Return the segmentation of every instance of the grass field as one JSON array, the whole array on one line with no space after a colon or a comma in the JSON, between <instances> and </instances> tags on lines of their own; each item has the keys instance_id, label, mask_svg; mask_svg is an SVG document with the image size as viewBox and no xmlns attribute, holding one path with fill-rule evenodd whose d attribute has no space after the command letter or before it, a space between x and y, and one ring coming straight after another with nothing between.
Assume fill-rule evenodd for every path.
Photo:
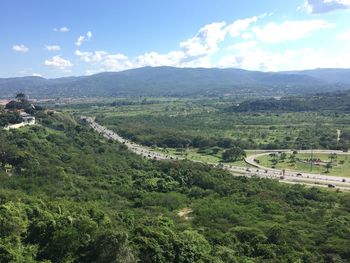
<instances>
[{"instance_id":1,"label":"grass field","mask_svg":"<svg viewBox=\"0 0 350 263\"><path fill-rule=\"evenodd\" d=\"M208 152L204 152L199 149L193 148L183 149L165 148L167 149L157 148L152 148L153 151L155 151L168 154L173 156L177 156L182 158L186 158L190 160L194 160L199 161L206 163L214 163L216 164L221 162L222 160L221 156L222 152L222 150L215 154L210 153L209 149ZM248 164L243 160L239 160L239 161L225 163L225 164L243 167L252 167L252 166ZM248 150L247 154L253 154L253 152Z\"/></svg>"},{"instance_id":2,"label":"grass field","mask_svg":"<svg viewBox=\"0 0 350 263\"><path fill-rule=\"evenodd\" d=\"M260 161L261 165L272 168L281 169L285 169L303 172L334 175L337 176L345 176L350 177L350 156L345 154L338 154L336 159L331 160L329 154L325 154L315 153L311 154L301 153L296 154L295 163L291 162L290 158L291 154L287 154L285 160L281 160L279 155L274 157L267 155L261 156L256 159ZM311 165L312 164L308 161L312 158L321 160L324 165L316 165L315 163ZM331 162L331 167L328 173L325 165L326 162ZM278 160L277 164L274 160Z\"/></svg>"}]
</instances>

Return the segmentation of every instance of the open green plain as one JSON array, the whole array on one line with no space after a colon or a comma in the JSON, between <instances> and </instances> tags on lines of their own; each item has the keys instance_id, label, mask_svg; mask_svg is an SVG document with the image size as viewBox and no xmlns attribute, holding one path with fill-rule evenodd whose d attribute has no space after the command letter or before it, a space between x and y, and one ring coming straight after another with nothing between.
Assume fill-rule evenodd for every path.
<instances>
[{"instance_id":1,"label":"open green plain","mask_svg":"<svg viewBox=\"0 0 350 263\"><path fill-rule=\"evenodd\" d=\"M257 158L261 165L271 168L292 170L295 171L311 173L322 174L326 174L338 176L345 176L350 177L350 156L345 154L338 154L336 159L332 160L329 154L319 153L299 153L295 155L295 162L291 161L291 154L287 154L285 159L281 161L279 153L276 157L268 155L261 156ZM310 159L318 159L322 161L318 164L310 162ZM331 166L328 170L326 167L326 163L331 163ZM277 163L273 161L277 159Z\"/></svg>"}]
</instances>

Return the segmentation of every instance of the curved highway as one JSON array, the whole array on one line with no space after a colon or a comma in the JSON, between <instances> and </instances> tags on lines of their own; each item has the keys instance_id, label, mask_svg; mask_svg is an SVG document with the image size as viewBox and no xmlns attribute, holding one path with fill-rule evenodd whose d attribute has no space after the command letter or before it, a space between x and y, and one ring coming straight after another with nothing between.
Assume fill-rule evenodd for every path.
<instances>
[{"instance_id":1,"label":"curved highway","mask_svg":"<svg viewBox=\"0 0 350 263\"><path fill-rule=\"evenodd\" d=\"M295 171L287 171L283 172L282 170L268 168L257 164L254 160L259 156L268 154L273 152L271 151L249 156L244 160L255 168L250 168L214 163L205 163L207 164L219 167L232 172L236 175L242 175L251 177L254 176L273 179L283 182L295 184L296 183L312 186L326 187L343 190L350 190L350 178L316 174L302 173ZM104 136L105 138L115 140L127 146L129 150L143 157L156 160L180 160L185 159L157 152L140 145L132 142L123 138L116 133L99 124L91 117L81 116L81 118L97 132ZM325 152L336 152L334 151L322 151ZM191 160L194 162L201 162L199 161Z\"/></svg>"}]
</instances>

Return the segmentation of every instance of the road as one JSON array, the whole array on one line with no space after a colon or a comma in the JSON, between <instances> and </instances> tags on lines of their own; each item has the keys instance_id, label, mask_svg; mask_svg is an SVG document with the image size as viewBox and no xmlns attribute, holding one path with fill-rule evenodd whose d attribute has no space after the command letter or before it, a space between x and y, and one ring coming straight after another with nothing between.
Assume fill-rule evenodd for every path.
<instances>
[{"instance_id":1,"label":"road","mask_svg":"<svg viewBox=\"0 0 350 263\"><path fill-rule=\"evenodd\" d=\"M250 168L214 163L205 163L207 164L221 168L232 172L236 175L252 177L256 176L258 177L274 179L282 182L295 184L297 183L311 186L328 187L341 190L346 190L350 191L350 178L326 175L305 173L294 171L285 171L284 175L282 170L268 168L260 165L255 162L254 159L261 155L265 155L272 152L263 152L246 158L246 162L255 168ZM116 133L99 124L91 117L81 116L81 118L97 132L104 136L105 138L117 141L127 146L129 150L139 155L149 159L160 160L183 160L184 158L177 157L170 155L157 152L123 138ZM334 152L336 151L317 151L325 153ZM201 161L192 160L190 161L202 163Z\"/></svg>"}]
</instances>

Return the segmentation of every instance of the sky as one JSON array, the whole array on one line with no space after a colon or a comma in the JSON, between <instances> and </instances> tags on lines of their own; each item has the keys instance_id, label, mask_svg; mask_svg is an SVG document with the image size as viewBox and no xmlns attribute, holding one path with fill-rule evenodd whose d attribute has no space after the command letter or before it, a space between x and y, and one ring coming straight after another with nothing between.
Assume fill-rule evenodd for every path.
<instances>
[{"instance_id":1,"label":"sky","mask_svg":"<svg viewBox=\"0 0 350 263\"><path fill-rule=\"evenodd\" d=\"M146 66L160 66L222 68L238 68L263 71L278 71L320 68L350 68L350 0L253 0L249 1L237 0L149 0L145 1L135 0L54 0L50 1L36 0L0 0L0 77L37 76L52 78L71 76L90 75L105 71L119 71Z\"/></svg>"}]
</instances>

